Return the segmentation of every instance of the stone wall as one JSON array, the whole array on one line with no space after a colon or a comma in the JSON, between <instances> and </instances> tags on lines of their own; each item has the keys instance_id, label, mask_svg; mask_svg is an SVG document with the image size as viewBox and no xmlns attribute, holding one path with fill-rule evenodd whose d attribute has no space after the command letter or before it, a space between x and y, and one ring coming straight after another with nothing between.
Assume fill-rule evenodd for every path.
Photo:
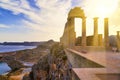
<instances>
[{"instance_id":1,"label":"stone wall","mask_svg":"<svg viewBox=\"0 0 120 80\"><path fill-rule=\"evenodd\" d=\"M87 46L93 46L94 38L93 34L92 36L87 36ZM103 41L102 34L98 34L98 39L97 37L98 41L98 46L103 46ZM80 37L76 38L75 46L76 45L77 46L81 46L82 37Z\"/></svg>"},{"instance_id":2,"label":"stone wall","mask_svg":"<svg viewBox=\"0 0 120 80\"><path fill-rule=\"evenodd\" d=\"M67 50L65 50L67 56L69 60L72 65L73 68L99 68L97 67L102 68L104 66L101 65L96 63L81 56L76 54L76 53L71 52Z\"/></svg>"}]
</instances>

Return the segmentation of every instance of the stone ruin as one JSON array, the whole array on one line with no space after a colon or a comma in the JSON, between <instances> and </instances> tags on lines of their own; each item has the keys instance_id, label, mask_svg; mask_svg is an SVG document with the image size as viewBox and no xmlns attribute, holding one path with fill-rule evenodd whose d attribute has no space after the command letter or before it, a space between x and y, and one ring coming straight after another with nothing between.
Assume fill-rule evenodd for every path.
<instances>
[{"instance_id":1,"label":"stone ruin","mask_svg":"<svg viewBox=\"0 0 120 80\"><path fill-rule=\"evenodd\" d=\"M60 39L60 43L64 45L64 47L73 47L77 45L76 42L76 40L79 44L79 46L83 47L90 46L94 46L92 47L96 46L94 47L99 46L104 47L105 49L109 48L110 44L109 46L109 21L108 23L109 19L108 18L104 18L104 40L102 37L103 35L102 34L98 34L98 17L93 18L94 24L94 34L91 36L86 36L86 17L84 11L84 10L79 7L74 7L76 8L71 9L69 13L68 14L67 22L66 22L63 35L62 36ZM82 37L79 37L79 39L76 38L75 25L75 18L81 18L82 20L82 29L81 34L82 32ZM118 34L117 38L120 39L118 38L119 36L119 32L116 33L118 33L117 36ZM118 40L117 41L118 44L120 41ZM120 48L120 45L117 46Z\"/></svg>"}]
</instances>

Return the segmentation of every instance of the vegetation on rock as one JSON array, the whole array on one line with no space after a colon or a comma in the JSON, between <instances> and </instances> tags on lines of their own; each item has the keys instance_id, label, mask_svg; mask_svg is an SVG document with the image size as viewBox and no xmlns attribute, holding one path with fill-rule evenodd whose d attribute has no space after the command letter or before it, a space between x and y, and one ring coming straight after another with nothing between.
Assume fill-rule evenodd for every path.
<instances>
[{"instance_id":1,"label":"vegetation on rock","mask_svg":"<svg viewBox=\"0 0 120 80\"><path fill-rule=\"evenodd\" d=\"M32 71L30 73L28 77L28 75L23 77L26 77L24 78L22 79L24 80L30 80L28 79L33 80L69 80L73 79L71 77L71 69L72 67L68 60L66 55L65 54L63 46L58 43L54 43L49 50L48 54L40 58L38 62L32 67Z\"/></svg>"}]
</instances>

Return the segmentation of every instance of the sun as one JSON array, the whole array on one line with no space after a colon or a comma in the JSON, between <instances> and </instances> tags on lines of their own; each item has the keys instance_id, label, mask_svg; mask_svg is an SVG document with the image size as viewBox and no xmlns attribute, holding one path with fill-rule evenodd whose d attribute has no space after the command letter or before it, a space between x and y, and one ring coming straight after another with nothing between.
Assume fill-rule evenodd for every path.
<instances>
[{"instance_id":1,"label":"sun","mask_svg":"<svg viewBox=\"0 0 120 80\"><path fill-rule=\"evenodd\" d=\"M111 12L104 6L101 6L97 7L96 11L99 17L104 18L104 17L108 17L108 14Z\"/></svg>"},{"instance_id":2,"label":"sun","mask_svg":"<svg viewBox=\"0 0 120 80\"><path fill-rule=\"evenodd\" d=\"M110 2L107 2L103 4L101 2L96 5L98 6L95 6L95 15L101 18L109 17L114 13L117 8L117 1L116 3L112 2L108 1Z\"/></svg>"},{"instance_id":3,"label":"sun","mask_svg":"<svg viewBox=\"0 0 120 80\"><path fill-rule=\"evenodd\" d=\"M96 15L102 18L108 17L112 15L112 12L113 14L116 9L114 6L114 8L110 8L107 6L100 6L96 7Z\"/></svg>"}]
</instances>

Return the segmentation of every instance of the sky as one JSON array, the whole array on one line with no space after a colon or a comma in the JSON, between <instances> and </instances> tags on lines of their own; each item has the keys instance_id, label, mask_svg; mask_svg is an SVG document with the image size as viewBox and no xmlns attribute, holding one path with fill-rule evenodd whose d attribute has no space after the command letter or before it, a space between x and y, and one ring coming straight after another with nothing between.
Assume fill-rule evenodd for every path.
<instances>
[{"instance_id":1,"label":"sky","mask_svg":"<svg viewBox=\"0 0 120 80\"><path fill-rule=\"evenodd\" d=\"M69 12L71 8L78 7L80 7L85 10L84 11L87 18L87 35L92 35L93 33L93 18L95 17L99 17L99 33L103 34L103 19L104 17L108 17L109 19L109 30L110 35L116 34L116 31L120 31L120 0L77 0L0 0L0 42L9 41L46 41L50 39L52 39L58 42L63 33L66 21L67 21L68 12ZM77 32L77 36L82 34L80 30L82 28L78 26L81 26L81 19L75 19L75 27Z\"/></svg>"}]
</instances>

